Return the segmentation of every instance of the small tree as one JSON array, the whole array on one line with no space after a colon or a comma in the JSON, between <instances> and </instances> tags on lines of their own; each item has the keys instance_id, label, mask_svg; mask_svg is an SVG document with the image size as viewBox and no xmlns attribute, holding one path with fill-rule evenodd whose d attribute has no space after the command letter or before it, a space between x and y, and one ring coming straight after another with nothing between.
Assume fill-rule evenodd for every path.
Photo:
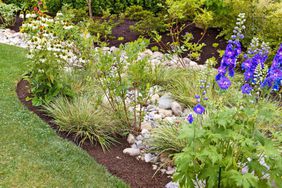
<instances>
[{"instance_id":1,"label":"small tree","mask_svg":"<svg viewBox=\"0 0 282 188\"><path fill-rule=\"evenodd\" d=\"M92 18L93 17L92 6L92 0L86 0L87 2L88 9L89 13L89 17Z\"/></svg>"}]
</instances>

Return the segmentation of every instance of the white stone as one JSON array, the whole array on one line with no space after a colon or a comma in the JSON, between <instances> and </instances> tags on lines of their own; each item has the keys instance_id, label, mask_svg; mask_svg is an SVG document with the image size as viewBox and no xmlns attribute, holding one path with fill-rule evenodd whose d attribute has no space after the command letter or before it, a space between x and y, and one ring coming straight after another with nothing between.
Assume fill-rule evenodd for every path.
<instances>
[{"instance_id":1,"label":"white stone","mask_svg":"<svg viewBox=\"0 0 282 188\"><path fill-rule=\"evenodd\" d=\"M158 168L158 166L156 165L152 165L153 170L157 170Z\"/></svg>"},{"instance_id":2,"label":"white stone","mask_svg":"<svg viewBox=\"0 0 282 188\"><path fill-rule=\"evenodd\" d=\"M130 144L134 144L135 142L135 136L133 134L129 134L127 138L127 142Z\"/></svg>"},{"instance_id":3,"label":"white stone","mask_svg":"<svg viewBox=\"0 0 282 188\"><path fill-rule=\"evenodd\" d=\"M179 184L171 181L172 182L170 182L167 184L166 184L165 188L179 188Z\"/></svg>"},{"instance_id":4,"label":"white stone","mask_svg":"<svg viewBox=\"0 0 282 188\"><path fill-rule=\"evenodd\" d=\"M144 139L142 135L138 135L136 138L136 140L143 140Z\"/></svg>"},{"instance_id":5,"label":"white stone","mask_svg":"<svg viewBox=\"0 0 282 188\"><path fill-rule=\"evenodd\" d=\"M155 104L159 101L160 97L158 94L155 94L151 96L150 102L154 104Z\"/></svg>"},{"instance_id":6,"label":"white stone","mask_svg":"<svg viewBox=\"0 0 282 188\"><path fill-rule=\"evenodd\" d=\"M141 125L141 130L147 129L145 130L151 130L152 128L151 123L149 122L142 122Z\"/></svg>"},{"instance_id":7,"label":"white stone","mask_svg":"<svg viewBox=\"0 0 282 188\"><path fill-rule=\"evenodd\" d=\"M174 100L170 95L166 94L164 95L161 97L160 96L159 103L159 108L166 109L170 109L172 104L174 101Z\"/></svg>"},{"instance_id":8,"label":"white stone","mask_svg":"<svg viewBox=\"0 0 282 188\"><path fill-rule=\"evenodd\" d=\"M131 156L138 156L140 153L140 149L131 148L127 148L122 151L124 152L122 153L127 154Z\"/></svg>"},{"instance_id":9,"label":"white stone","mask_svg":"<svg viewBox=\"0 0 282 188\"><path fill-rule=\"evenodd\" d=\"M171 107L173 113L177 116L181 116L182 114L182 109L181 105L177 102L172 102Z\"/></svg>"},{"instance_id":10,"label":"white stone","mask_svg":"<svg viewBox=\"0 0 282 188\"><path fill-rule=\"evenodd\" d=\"M170 175L174 174L176 169L170 166L168 166L166 173L166 174Z\"/></svg>"},{"instance_id":11,"label":"white stone","mask_svg":"<svg viewBox=\"0 0 282 188\"><path fill-rule=\"evenodd\" d=\"M162 115L158 114L155 114L153 117L153 119L157 121L157 120L161 120L162 119Z\"/></svg>"},{"instance_id":12,"label":"white stone","mask_svg":"<svg viewBox=\"0 0 282 188\"><path fill-rule=\"evenodd\" d=\"M147 162L152 162L154 160L155 156L150 153L146 153L144 156L144 157L145 162L149 163Z\"/></svg>"},{"instance_id":13,"label":"white stone","mask_svg":"<svg viewBox=\"0 0 282 188\"><path fill-rule=\"evenodd\" d=\"M171 117L173 114L172 110L159 109L159 114L162 115L162 118L169 117Z\"/></svg>"}]
</instances>

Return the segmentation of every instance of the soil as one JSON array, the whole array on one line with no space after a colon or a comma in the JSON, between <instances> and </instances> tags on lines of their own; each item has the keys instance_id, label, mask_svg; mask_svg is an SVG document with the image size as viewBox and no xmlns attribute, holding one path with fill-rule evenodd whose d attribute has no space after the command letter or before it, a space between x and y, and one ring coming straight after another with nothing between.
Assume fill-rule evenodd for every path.
<instances>
[{"instance_id":1,"label":"soil","mask_svg":"<svg viewBox=\"0 0 282 188\"><path fill-rule=\"evenodd\" d=\"M207 30L207 31L203 38L202 35L204 34L204 30L197 27L189 22L187 22L188 23L185 23L191 25L182 32L183 34L187 32L192 33L194 38L192 42L197 42L200 40L199 44L200 43L205 43L206 45L202 50L201 56L199 61L196 61L200 64L205 64L206 60L212 57L216 57L215 58L220 60L218 50L224 50L227 44L225 40L220 37L216 37L220 34L220 29L215 28L211 28ZM115 39L109 41L110 46L118 46L121 44L132 41L136 40L141 36L137 34L139 33L133 32L130 28L130 26L135 24L136 22L129 20L124 19L124 22L123 22L113 29L112 34L113 35ZM172 41L171 37L166 33L162 33L162 40L164 44L168 44L167 43ZM152 40L151 41L151 45L150 43L149 48L153 47L154 46L158 46L160 50L161 49L163 48ZM213 47L214 42L215 43L219 43L217 48ZM122 41L118 40L119 36L125 38Z\"/></svg>"},{"instance_id":2,"label":"soil","mask_svg":"<svg viewBox=\"0 0 282 188\"><path fill-rule=\"evenodd\" d=\"M137 159L133 157L126 155L122 152L124 148L130 147L125 138L119 138L118 141L119 143L111 147L112 148L104 153L102 149L99 145L93 145L89 142L79 146L88 152L97 162L105 166L111 174L116 176L122 179L127 183L133 188L162 188L172 180L165 175L163 175L159 172L154 176L155 172L152 168L152 165L143 161ZM23 105L36 114L42 119L46 122L63 138L71 141L78 145L77 141L75 140L73 135L69 135L65 132L59 131L58 126L52 122L52 118L45 114L42 108L33 106L31 102L25 99L30 95L28 82L22 79L17 85L16 91L19 99Z\"/></svg>"},{"instance_id":3,"label":"soil","mask_svg":"<svg viewBox=\"0 0 282 188\"><path fill-rule=\"evenodd\" d=\"M206 45L207 46L203 47L202 52L200 58L200 60L196 61L200 64L205 64L206 60L212 57L214 57L220 60L218 51L219 49L224 50L226 46L226 42L223 38L217 37L220 32L220 30L216 28L212 28L208 29L206 33L202 39L202 36L204 32L203 30L195 26L195 24L190 24L190 22L187 22L190 26L182 32L184 33L189 32L193 34L194 38L193 42L197 42L201 39L200 43L205 43ZM129 28L137 22L126 19L112 29L113 40L112 38L109 42L109 45L118 47L121 43L122 44L136 40L140 37L140 35ZM20 30L20 26L22 25L23 19L19 18L19 16L17 16L15 25L9 28L17 32ZM172 41L171 37L168 36L166 32L161 34L162 35L163 43L165 44ZM162 47L156 43L152 40L151 39L151 43L149 46L150 48L154 46L158 46L160 50ZM213 43L218 43L218 47L217 48L213 47ZM124 40L118 40L121 36ZM99 19L99 17L95 17L95 19Z\"/></svg>"}]
</instances>

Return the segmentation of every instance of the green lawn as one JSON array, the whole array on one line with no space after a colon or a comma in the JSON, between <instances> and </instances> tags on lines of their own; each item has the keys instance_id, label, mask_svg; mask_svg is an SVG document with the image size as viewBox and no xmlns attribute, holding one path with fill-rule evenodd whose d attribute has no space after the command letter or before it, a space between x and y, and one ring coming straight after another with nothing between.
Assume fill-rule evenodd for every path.
<instances>
[{"instance_id":1,"label":"green lawn","mask_svg":"<svg viewBox=\"0 0 282 188\"><path fill-rule=\"evenodd\" d=\"M96 187L94 188L127 187L123 182L109 174L103 167L98 164L84 151L72 143L61 138L45 123L35 115L23 107L18 100L15 92L16 82L20 79L22 74L27 70L27 63L25 57L26 50L15 47L0 44L0 188L13 187L78 187Z\"/></svg>"}]
</instances>

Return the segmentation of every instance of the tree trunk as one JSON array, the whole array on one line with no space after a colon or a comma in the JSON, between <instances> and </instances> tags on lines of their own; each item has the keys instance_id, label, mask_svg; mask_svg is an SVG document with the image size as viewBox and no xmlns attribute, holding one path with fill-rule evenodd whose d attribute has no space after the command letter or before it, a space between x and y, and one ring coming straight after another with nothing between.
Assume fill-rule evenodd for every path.
<instances>
[{"instance_id":1,"label":"tree trunk","mask_svg":"<svg viewBox=\"0 0 282 188\"><path fill-rule=\"evenodd\" d=\"M88 8L89 13L89 17L92 18L93 17L92 6L92 0L87 0Z\"/></svg>"}]
</instances>

